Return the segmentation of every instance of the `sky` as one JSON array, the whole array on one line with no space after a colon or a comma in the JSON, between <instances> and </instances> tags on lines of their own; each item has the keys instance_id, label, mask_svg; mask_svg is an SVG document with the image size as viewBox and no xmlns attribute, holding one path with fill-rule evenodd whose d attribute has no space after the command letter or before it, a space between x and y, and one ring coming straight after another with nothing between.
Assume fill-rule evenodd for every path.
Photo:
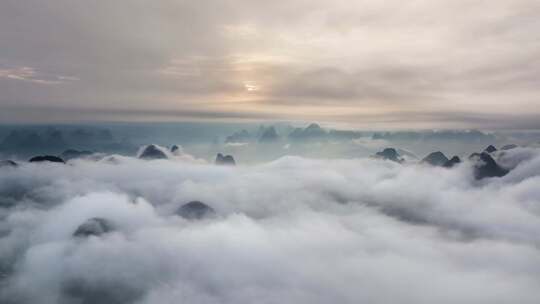
<instances>
[{"instance_id":1,"label":"sky","mask_svg":"<svg viewBox=\"0 0 540 304\"><path fill-rule=\"evenodd\" d=\"M220 0L212 1L143 1L2 0L0 6L0 120L4 123L106 121L310 121L362 128L436 128L539 129L540 106L540 2L535 0L491 1L468 0L370 1L279 0L271 1Z\"/></svg>"}]
</instances>

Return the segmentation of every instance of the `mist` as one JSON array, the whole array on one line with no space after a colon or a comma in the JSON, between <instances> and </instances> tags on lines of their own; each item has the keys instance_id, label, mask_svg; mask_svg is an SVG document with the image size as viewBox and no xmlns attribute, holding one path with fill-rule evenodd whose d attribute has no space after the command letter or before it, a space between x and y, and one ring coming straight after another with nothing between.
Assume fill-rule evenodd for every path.
<instances>
[{"instance_id":1,"label":"mist","mask_svg":"<svg viewBox=\"0 0 540 304\"><path fill-rule=\"evenodd\" d=\"M467 160L451 169L410 162L403 164L370 158L326 159L286 156L272 161L239 166L219 166L183 152L167 159L143 160L130 156L110 155L99 160L73 159L66 164L21 162L18 167L0 167L0 303L325 303L390 303L537 303L539 298L540 268L540 191L540 149L519 147L512 150L497 152L496 160L511 171L503 177L475 179L471 162ZM105 218L115 229L100 236L74 237L76 228L90 218ZM203 202L215 210L215 217L192 220L178 216L178 207L195 200Z\"/></svg>"}]
</instances>

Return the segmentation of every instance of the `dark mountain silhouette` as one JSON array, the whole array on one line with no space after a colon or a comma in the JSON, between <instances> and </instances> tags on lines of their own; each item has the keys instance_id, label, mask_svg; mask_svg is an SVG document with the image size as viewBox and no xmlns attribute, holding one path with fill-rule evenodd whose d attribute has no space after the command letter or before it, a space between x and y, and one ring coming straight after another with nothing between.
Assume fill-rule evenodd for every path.
<instances>
[{"instance_id":1,"label":"dark mountain silhouette","mask_svg":"<svg viewBox=\"0 0 540 304\"><path fill-rule=\"evenodd\" d=\"M199 201L192 201L183 205L177 210L176 214L186 219L192 220L196 220L215 216L215 210L209 206Z\"/></svg>"},{"instance_id":2,"label":"dark mountain silhouette","mask_svg":"<svg viewBox=\"0 0 540 304\"><path fill-rule=\"evenodd\" d=\"M37 156L33 157L28 161L31 162L50 162L61 163L65 163L65 162L62 158L55 156L47 155L43 155L45 156Z\"/></svg>"},{"instance_id":3,"label":"dark mountain silhouette","mask_svg":"<svg viewBox=\"0 0 540 304\"><path fill-rule=\"evenodd\" d=\"M109 232L113 230L111 223L107 220L103 218L92 218L89 219L79 226L73 234L73 236L78 237L98 236Z\"/></svg>"},{"instance_id":4,"label":"dark mountain silhouette","mask_svg":"<svg viewBox=\"0 0 540 304\"><path fill-rule=\"evenodd\" d=\"M473 160L474 166L474 174L476 179L482 179L488 177L501 177L507 174L509 170L503 168L499 165L497 163L486 151L481 153L474 153L469 157L472 162Z\"/></svg>"},{"instance_id":5,"label":"dark mountain silhouette","mask_svg":"<svg viewBox=\"0 0 540 304\"><path fill-rule=\"evenodd\" d=\"M396 150L397 149L391 148L385 148L383 151L379 152L376 153L375 156L377 158L385 160L388 160L400 163L403 162L403 159L399 157L399 155Z\"/></svg>"},{"instance_id":6,"label":"dark mountain silhouette","mask_svg":"<svg viewBox=\"0 0 540 304\"><path fill-rule=\"evenodd\" d=\"M155 145L151 144L151 145L146 146L141 152L137 158L150 160L151 159L166 159L168 158L166 154L160 149Z\"/></svg>"},{"instance_id":7,"label":"dark mountain silhouette","mask_svg":"<svg viewBox=\"0 0 540 304\"><path fill-rule=\"evenodd\" d=\"M18 165L15 161L9 160L1 160L0 163L0 168L5 167L17 167Z\"/></svg>"},{"instance_id":8,"label":"dark mountain silhouette","mask_svg":"<svg viewBox=\"0 0 540 304\"><path fill-rule=\"evenodd\" d=\"M437 152L433 152L428 155L420 162L425 163L435 166L445 166L443 165L449 161L449 160L442 152L438 151Z\"/></svg>"},{"instance_id":9,"label":"dark mountain silhouette","mask_svg":"<svg viewBox=\"0 0 540 304\"><path fill-rule=\"evenodd\" d=\"M492 145L490 145L483 150L488 153L492 153L498 150Z\"/></svg>"},{"instance_id":10,"label":"dark mountain silhouette","mask_svg":"<svg viewBox=\"0 0 540 304\"><path fill-rule=\"evenodd\" d=\"M61 153L60 156L62 159L67 160L73 159L86 157L92 155L93 153L94 152L83 150L85 151L81 151L73 149L68 149Z\"/></svg>"},{"instance_id":11,"label":"dark mountain silhouette","mask_svg":"<svg viewBox=\"0 0 540 304\"><path fill-rule=\"evenodd\" d=\"M224 155L220 153L218 153L215 160L215 164L218 165L236 165L236 163L234 157L231 155Z\"/></svg>"},{"instance_id":12,"label":"dark mountain silhouette","mask_svg":"<svg viewBox=\"0 0 540 304\"><path fill-rule=\"evenodd\" d=\"M460 163L461 163L461 159L457 156L453 156L452 158L443 164L443 167L447 168L451 168Z\"/></svg>"}]
</instances>

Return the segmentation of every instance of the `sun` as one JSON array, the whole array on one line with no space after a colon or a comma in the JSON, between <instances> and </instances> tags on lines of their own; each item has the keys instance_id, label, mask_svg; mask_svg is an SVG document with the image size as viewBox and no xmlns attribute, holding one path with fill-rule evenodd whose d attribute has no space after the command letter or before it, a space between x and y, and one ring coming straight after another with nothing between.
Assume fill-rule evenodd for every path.
<instances>
[{"instance_id":1,"label":"sun","mask_svg":"<svg viewBox=\"0 0 540 304\"><path fill-rule=\"evenodd\" d=\"M245 81L243 82L245 90L249 92L252 92L260 90L260 86L254 81Z\"/></svg>"}]
</instances>

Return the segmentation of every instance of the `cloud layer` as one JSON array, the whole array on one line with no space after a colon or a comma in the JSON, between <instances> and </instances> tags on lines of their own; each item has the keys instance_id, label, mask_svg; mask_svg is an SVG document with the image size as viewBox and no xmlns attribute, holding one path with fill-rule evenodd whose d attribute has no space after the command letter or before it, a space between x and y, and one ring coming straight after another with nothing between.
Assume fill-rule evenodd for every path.
<instances>
[{"instance_id":1,"label":"cloud layer","mask_svg":"<svg viewBox=\"0 0 540 304\"><path fill-rule=\"evenodd\" d=\"M285 157L273 162L254 166L222 167L192 162L187 158L148 161L116 156L116 162L72 161L67 165L24 164L17 168L0 168L0 197L2 202L0 228L0 299L2 303L174 303L180 301L190 303L359 303L435 303L536 303L540 295L537 287L540 282L540 217L538 183L540 179L540 151L530 148L518 148L504 152L499 162L513 169L506 177L474 181L470 164L465 163L451 170L412 164L403 165L372 159L340 160L313 160L296 157ZM191 200L201 200L216 210L218 217L200 221L188 221L174 215L178 207ZM117 230L99 237L75 238L71 235L82 222L95 217L107 218Z\"/></svg>"},{"instance_id":2,"label":"cloud layer","mask_svg":"<svg viewBox=\"0 0 540 304\"><path fill-rule=\"evenodd\" d=\"M153 3L138 0L92 3L57 0L47 2L6 0L0 4L0 91L0 118L4 121L131 120L218 119L270 119L313 120L382 127L494 127L502 120L505 128L538 128L533 119L538 97L539 43L535 37L540 27L540 5L535 0L497 1L460 0L456 1L368 1L240 1L218 0L204 3L170 0Z\"/></svg>"}]
</instances>

